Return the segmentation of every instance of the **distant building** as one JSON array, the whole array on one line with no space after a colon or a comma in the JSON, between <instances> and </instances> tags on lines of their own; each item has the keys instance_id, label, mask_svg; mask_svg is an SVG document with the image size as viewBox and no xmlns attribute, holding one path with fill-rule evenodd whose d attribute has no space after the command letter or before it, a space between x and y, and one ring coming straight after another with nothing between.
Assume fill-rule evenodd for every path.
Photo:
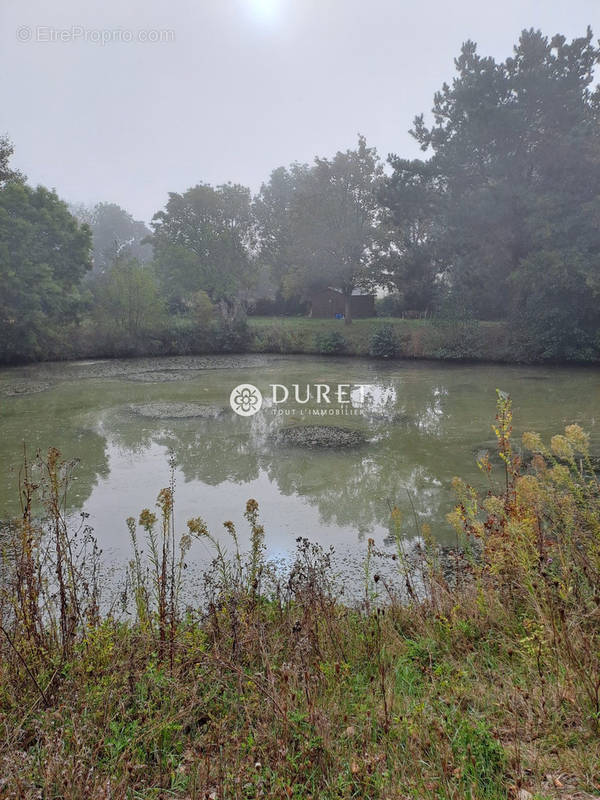
<instances>
[{"instance_id":1,"label":"distant building","mask_svg":"<svg viewBox=\"0 0 600 800\"><path fill-rule=\"evenodd\" d=\"M341 291L331 286L321 290L314 290L309 297L309 307L308 316L316 318L334 318L345 314L345 298ZM351 297L351 313L353 318L375 317L375 295L358 290L354 290Z\"/></svg>"}]
</instances>

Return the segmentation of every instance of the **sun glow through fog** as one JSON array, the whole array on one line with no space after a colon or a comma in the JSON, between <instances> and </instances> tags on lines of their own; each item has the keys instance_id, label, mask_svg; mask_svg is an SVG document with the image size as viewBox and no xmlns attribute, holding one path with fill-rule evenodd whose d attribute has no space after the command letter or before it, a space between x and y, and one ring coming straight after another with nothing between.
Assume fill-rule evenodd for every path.
<instances>
[{"instance_id":1,"label":"sun glow through fog","mask_svg":"<svg viewBox=\"0 0 600 800\"><path fill-rule=\"evenodd\" d=\"M257 18L263 20L271 20L275 18L279 9L279 0L249 0L251 10L253 15Z\"/></svg>"}]
</instances>

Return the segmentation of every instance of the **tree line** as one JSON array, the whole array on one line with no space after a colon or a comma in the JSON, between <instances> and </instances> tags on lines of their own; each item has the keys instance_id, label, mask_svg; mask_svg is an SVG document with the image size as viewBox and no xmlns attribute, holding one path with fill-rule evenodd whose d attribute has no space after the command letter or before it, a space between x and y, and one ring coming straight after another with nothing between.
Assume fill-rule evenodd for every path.
<instances>
[{"instance_id":1,"label":"tree line","mask_svg":"<svg viewBox=\"0 0 600 800\"><path fill-rule=\"evenodd\" d=\"M563 35L548 37L535 30L524 30L510 57L501 62L479 55L475 43L466 41L455 63L455 77L435 94L431 117L416 116L411 133L423 150L423 158L408 160L392 153L385 162L361 135L354 149L275 169L255 196L244 185L200 183L181 193L170 193L166 206L155 214L149 228L113 203L68 208L53 191L28 185L24 176L9 166L13 146L7 138L0 140L0 357L5 361L39 357L60 351L61 333L69 326L135 342L167 329L173 339L185 332L215 338L214 346L232 346L248 309L271 313L300 313L310 291L334 285L346 298L346 322L351 322L351 292L383 289L391 294L382 304L391 313L412 309L467 319L509 322L516 349L540 358L596 358L600 349L600 89L593 81L600 54L590 30L569 42Z\"/></svg>"}]
</instances>

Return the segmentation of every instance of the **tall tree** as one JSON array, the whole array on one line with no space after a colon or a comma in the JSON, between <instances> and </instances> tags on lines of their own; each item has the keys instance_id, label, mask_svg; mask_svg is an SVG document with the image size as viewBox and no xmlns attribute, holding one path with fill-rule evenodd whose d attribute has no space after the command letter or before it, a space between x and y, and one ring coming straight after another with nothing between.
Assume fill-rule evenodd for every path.
<instances>
[{"instance_id":1,"label":"tall tree","mask_svg":"<svg viewBox=\"0 0 600 800\"><path fill-rule=\"evenodd\" d=\"M114 203L102 202L90 208L83 205L71 205L71 211L81 222L89 225L93 238L93 275L97 277L111 268L115 260L127 254L128 258L134 258L144 264L152 260L152 247L149 241L151 232L143 222L135 220L130 213Z\"/></svg>"},{"instance_id":2,"label":"tall tree","mask_svg":"<svg viewBox=\"0 0 600 800\"><path fill-rule=\"evenodd\" d=\"M204 290L213 302L221 302L231 306L241 299L253 281L252 259L253 225L250 190L240 185L228 184L213 187L207 184L200 184L181 194L171 193L165 210L157 213L153 219L155 259L159 276L171 301L180 301L194 292Z\"/></svg>"},{"instance_id":3,"label":"tall tree","mask_svg":"<svg viewBox=\"0 0 600 800\"><path fill-rule=\"evenodd\" d=\"M381 207L377 197L383 176L383 167L374 148L369 148L364 137L359 136L357 149L336 153L331 159L316 157L312 166L294 165L288 170L275 170L269 184L263 188L257 204L261 237L262 255L279 269L288 292L333 286L341 290L345 299L345 319L347 324L352 323L351 298L354 289L372 287L378 280L375 267L381 232Z\"/></svg>"},{"instance_id":4,"label":"tall tree","mask_svg":"<svg viewBox=\"0 0 600 800\"><path fill-rule=\"evenodd\" d=\"M479 56L474 42L466 42L455 63L457 73L451 85L445 84L434 97L433 124L427 125L423 116L416 117L413 133L423 150L432 154L418 169L428 169L440 177L434 193L442 188L442 201L437 211L436 255L443 267L447 284L480 317L497 318L533 313L531 298L535 293L538 318L550 311L546 325L559 316L572 315L577 327L591 335L598 322L596 289L598 269L597 217L600 180L600 89L593 89L594 71L600 59L600 50L594 45L591 31L569 43L560 35L548 38L538 31L524 30L512 56L501 63ZM411 187L404 163L391 161L395 173L388 182L388 204L395 210L407 205ZM548 279L548 272L554 273L557 292Z\"/></svg>"},{"instance_id":5,"label":"tall tree","mask_svg":"<svg viewBox=\"0 0 600 800\"><path fill-rule=\"evenodd\" d=\"M272 171L268 182L263 184L253 204L253 209L259 246L259 258L261 265L268 270L274 293L281 292L289 294L285 279L294 264L294 243L293 212L297 197L302 185L306 182L309 169L308 165L295 163L288 168L280 167Z\"/></svg>"},{"instance_id":6,"label":"tall tree","mask_svg":"<svg viewBox=\"0 0 600 800\"><path fill-rule=\"evenodd\" d=\"M164 303L160 295L159 288L151 267L142 265L138 260L123 253L116 258L109 270L99 277L94 286L95 302L95 313L99 322L134 340L142 334L159 327L164 314Z\"/></svg>"},{"instance_id":7,"label":"tall tree","mask_svg":"<svg viewBox=\"0 0 600 800\"><path fill-rule=\"evenodd\" d=\"M25 180L25 176L20 171L12 169L9 165L9 161L14 152L14 147L8 136L2 135L0 138L0 189L10 182L21 182Z\"/></svg>"},{"instance_id":8,"label":"tall tree","mask_svg":"<svg viewBox=\"0 0 600 800\"><path fill-rule=\"evenodd\" d=\"M474 43L466 41L455 63L457 76L434 96L432 125L427 124L423 115L416 118L412 133L430 159L409 163L392 156L393 174L387 180L382 198L391 211L406 252L411 252L404 233L413 229L416 183L419 189L416 205L430 212L425 238L416 250L426 258L422 268L433 270L456 300L482 318L511 318L537 330L536 338L549 340L544 354L567 355L576 340L592 340L599 323L598 298L600 242L597 223L600 204L600 89L592 87L600 53L588 28L587 34L568 43L564 36L547 37L534 30L523 31L513 55L502 63L480 56Z\"/></svg>"},{"instance_id":9,"label":"tall tree","mask_svg":"<svg viewBox=\"0 0 600 800\"><path fill-rule=\"evenodd\" d=\"M0 316L1 356L5 360L43 356L45 346L60 329L77 315L82 305L81 279L90 267L91 232L85 224L81 226L54 192L40 186L34 189L19 181L8 181L0 190Z\"/></svg>"},{"instance_id":10,"label":"tall tree","mask_svg":"<svg viewBox=\"0 0 600 800\"><path fill-rule=\"evenodd\" d=\"M439 242L443 229L441 218L444 182L434 165L417 159L412 161L390 156L393 173L383 184L379 194L382 204L388 208L390 213L384 217L388 239L385 259L382 263L382 284L403 296L405 307L422 310L429 309L434 301L437 278L443 268L439 252Z\"/></svg>"}]
</instances>

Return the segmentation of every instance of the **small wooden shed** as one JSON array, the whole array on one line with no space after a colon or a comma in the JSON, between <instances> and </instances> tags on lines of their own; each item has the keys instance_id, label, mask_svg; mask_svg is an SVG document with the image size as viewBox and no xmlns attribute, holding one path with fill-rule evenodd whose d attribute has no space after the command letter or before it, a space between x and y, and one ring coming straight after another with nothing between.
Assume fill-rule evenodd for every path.
<instances>
[{"instance_id":1,"label":"small wooden shed","mask_svg":"<svg viewBox=\"0 0 600 800\"><path fill-rule=\"evenodd\" d=\"M341 291L331 286L324 289L311 292L309 299L309 307L308 316L316 318L333 318L344 315L345 309L345 298ZM353 318L375 317L375 295L358 290L354 290L351 297L351 313Z\"/></svg>"}]
</instances>

